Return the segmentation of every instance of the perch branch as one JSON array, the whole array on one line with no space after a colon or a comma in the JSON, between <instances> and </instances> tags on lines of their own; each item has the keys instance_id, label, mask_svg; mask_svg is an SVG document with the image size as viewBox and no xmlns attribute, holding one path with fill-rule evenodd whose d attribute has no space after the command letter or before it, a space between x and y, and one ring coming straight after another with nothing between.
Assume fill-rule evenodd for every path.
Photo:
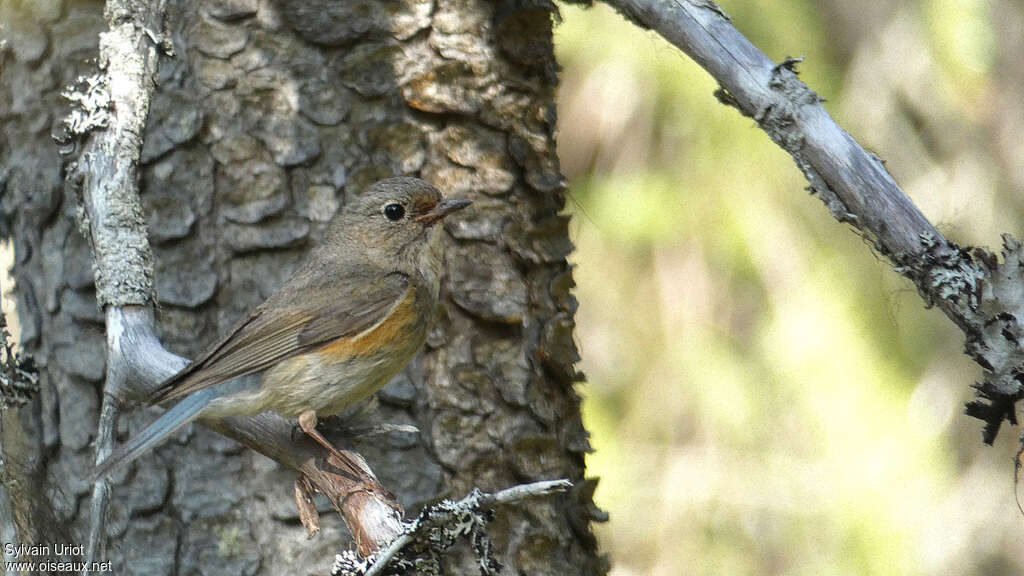
<instances>
[{"instance_id":1,"label":"perch branch","mask_svg":"<svg viewBox=\"0 0 1024 576\"><path fill-rule=\"evenodd\" d=\"M476 490L458 502L447 500L426 508L415 520L406 524L402 533L384 549L366 560L360 560L345 554L339 554L332 569L332 576L379 576L407 545L417 542L437 553L451 545L458 536L483 537L482 530L487 521L488 507L566 491L574 486L570 481L562 479L515 486L492 494ZM482 570L486 571L496 567L485 544L483 549L477 549ZM417 555L417 561L424 561L423 555ZM423 566L417 566L421 573Z\"/></svg>"},{"instance_id":2,"label":"perch branch","mask_svg":"<svg viewBox=\"0 0 1024 576\"><path fill-rule=\"evenodd\" d=\"M712 0L603 0L639 26L653 30L696 61L721 85L715 96L756 121L774 142L789 153L810 183L810 192L818 196L836 219L854 227L895 264L896 270L912 281L927 304L939 307L966 335L965 352L984 369L982 381L974 384L980 398L968 404L966 412L985 421L984 441L991 444L1004 420L1016 425L1015 402L1023 397L1024 353L1022 349L1024 310L1024 270L1020 243L1004 234L1003 262L983 248L965 249L944 238L903 192L877 156L869 153L835 122L816 93L799 80L795 69L800 60L788 58L778 65L766 56L733 26L728 16Z\"/></svg>"},{"instance_id":3,"label":"perch branch","mask_svg":"<svg viewBox=\"0 0 1024 576\"><path fill-rule=\"evenodd\" d=\"M109 0L104 11L110 30L100 35L100 74L82 80L83 89L65 93L77 106L65 121L66 139L88 138L77 161L68 168L68 185L78 193L80 225L92 248L97 300L105 308L107 335L107 372L96 447L96 463L106 458L113 448L120 403L141 399L188 362L164 349L156 335L152 306L154 302L152 258L138 192L138 162L160 51L170 51L163 34L166 2L145 2L138 0ZM206 423L209 427L301 473L317 490L325 493L349 525L361 552L371 554L382 542L390 542L401 530L401 510L393 496L378 483L364 460L352 452L343 462L303 436L292 435L293 423L272 413L248 418L232 418ZM104 556L104 521L110 493L107 479L94 485L86 565ZM360 490L366 480L371 479L372 489Z\"/></svg>"}]
</instances>

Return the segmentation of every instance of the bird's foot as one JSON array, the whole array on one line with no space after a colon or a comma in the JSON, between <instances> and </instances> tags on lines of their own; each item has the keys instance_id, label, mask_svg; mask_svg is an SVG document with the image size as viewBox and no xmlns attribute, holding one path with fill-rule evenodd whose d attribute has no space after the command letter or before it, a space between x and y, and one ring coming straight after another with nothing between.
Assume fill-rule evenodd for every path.
<instances>
[{"instance_id":1,"label":"bird's foot","mask_svg":"<svg viewBox=\"0 0 1024 576\"><path fill-rule=\"evenodd\" d=\"M315 410L307 410L298 416L298 423L300 427L305 433L335 456L343 461L347 459L343 452L336 447L329 441L317 429L318 419Z\"/></svg>"},{"instance_id":2,"label":"bird's foot","mask_svg":"<svg viewBox=\"0 0 1024 576\"><path fill-rule=\"evenodd\" d=\"M346 474L354 484L343 491L342 500L358 492L377 492L382 488L374 477L355 461L359 456L337 448L317 430L318 419L315 411L308 410L299 415L298 421L299 427L310 437L330 452L335 458L340 466L348 472ZM365 461L361 464L365 467Z\"/></svg>"}]
</instances>

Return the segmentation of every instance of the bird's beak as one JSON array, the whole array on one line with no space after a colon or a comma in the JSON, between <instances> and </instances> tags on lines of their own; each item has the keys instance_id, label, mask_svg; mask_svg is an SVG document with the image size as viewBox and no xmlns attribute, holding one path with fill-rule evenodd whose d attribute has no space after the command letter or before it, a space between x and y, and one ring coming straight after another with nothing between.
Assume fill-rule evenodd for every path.
<instances>
[{"instance_id":1,"label":"bird's beak","mask_svg":"<svg viewBox=\"0 0 1024 576\"><path fill-rule=\"evenodd\" d=\"M415 221L427 225L431 225L442 219L452 213L467 207L473 202L467 199L445 199L434 207L431 211L416 218Z\"/></svg>"}]
</instances>

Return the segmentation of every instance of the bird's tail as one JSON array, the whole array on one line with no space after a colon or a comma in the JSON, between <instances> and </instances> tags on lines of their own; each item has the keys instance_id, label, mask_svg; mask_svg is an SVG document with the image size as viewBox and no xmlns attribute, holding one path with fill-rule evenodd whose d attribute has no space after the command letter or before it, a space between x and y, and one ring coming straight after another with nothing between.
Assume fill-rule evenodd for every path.
<instances>
[{"instance_id":1,"label":"bird's tail","mask_svg":"<svg viewBox=\"0 0 1024 576\"><path fill-rule=\"evenodd\" d=\"M149 450L185 425L198 417L211 400L219 396L220 391L215 388L208 388L189 395L168 410L140 433L128 441L128 443L117 448L90 473L89 482L93 483L105 477L113 471L129 463Z\"/></svg>"}]
</instances>

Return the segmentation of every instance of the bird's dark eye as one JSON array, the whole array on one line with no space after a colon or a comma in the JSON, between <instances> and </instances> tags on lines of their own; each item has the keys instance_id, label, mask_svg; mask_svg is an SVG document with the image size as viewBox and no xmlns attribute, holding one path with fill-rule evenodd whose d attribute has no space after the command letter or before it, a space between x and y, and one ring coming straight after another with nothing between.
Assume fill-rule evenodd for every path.
<instances>
[{"instance_id":1,"label":"bird's dark eye","mask_svg":"<svg viewBox=\"0 0 1024 576\"><path fill-rule=\"evenodd\" d=\"M393 222L401 220L405 214L405 209L401 204L395 203L390 203L385 206L383 210L384 217Z\"/></svg>"}]
</instances>

